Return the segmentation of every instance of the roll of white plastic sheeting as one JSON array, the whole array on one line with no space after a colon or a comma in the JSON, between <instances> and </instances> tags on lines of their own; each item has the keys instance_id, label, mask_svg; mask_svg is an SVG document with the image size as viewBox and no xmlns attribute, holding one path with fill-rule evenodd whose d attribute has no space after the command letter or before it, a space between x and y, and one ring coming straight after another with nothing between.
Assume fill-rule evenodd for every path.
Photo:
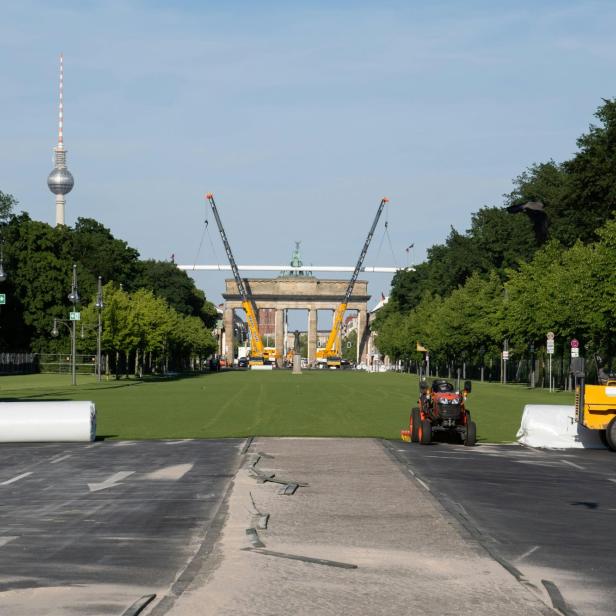
<instances>
[{"instance_id":1,"label":"roll of white plastic sheeting","mask_svg":"<svg viewBox=\"0 0 616 616\"><path fill-rule=\"evenodd\" d=\"M519 443L533 447L555 449L584 448L605 448L596 430L589 430L575 421L575 407L571 405L525 405L520 426L516 436Z\"/></svg>"},{"instance_id":2,"label":"roll of white plastic sheeting","mask_svg":"<svg viewBox=\"0 0 616 616\"><path fill-rule=\"evenodd\" d=\"M0 402L0 442L53 442L76 441L94 441L96 436L96 413L95 404L90 401L43 401L39 402Z\"/></svg>"}]
</instances>

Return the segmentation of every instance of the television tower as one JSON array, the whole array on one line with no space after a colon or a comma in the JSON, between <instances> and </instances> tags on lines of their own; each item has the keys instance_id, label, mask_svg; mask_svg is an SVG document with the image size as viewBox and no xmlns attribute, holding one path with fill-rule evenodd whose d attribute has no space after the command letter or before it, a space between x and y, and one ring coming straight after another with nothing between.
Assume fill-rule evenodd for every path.
<instances>
[{"instance_id":1,"label":"television tower","mask_svg":"<svg viewBox=\"0 0 616 616\"><path fill-rule=\"evenodd\" d=\"M58 142L54 149L54 168L48 177L47 183L50 191L56 195L56 226L61 225L65 225L65 200L64 196L71 191L74 185L74 180L72 175L66 165L66 153L63 142L63 121L64 117L63 108L63 56L61 53L60 58L59 102Z\"/></svg>"}]
</instances>

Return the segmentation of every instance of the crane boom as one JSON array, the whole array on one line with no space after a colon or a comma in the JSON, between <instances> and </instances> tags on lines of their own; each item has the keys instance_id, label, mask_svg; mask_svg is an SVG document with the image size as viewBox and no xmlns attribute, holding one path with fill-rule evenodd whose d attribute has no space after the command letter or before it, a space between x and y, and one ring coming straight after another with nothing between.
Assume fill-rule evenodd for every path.
<instances>
[{"instance_id":1,"label":"crane boom","mask_svg":"<svg viewBox=\"0 0 616 616\"><path fill-rule=\"evenodd\" d=\"M385 205L389 200L386 198L382 198L371 227L365 241L351 278L348 283L344 297L342 301L335 312L332 326L325 349L321 353L317 353L317 357L323 357L328 361L328 365L340 365L340 361L338 343L338 336L347 307L366 255L379 220Z\"/></svg>"},{"instance_id":2,"label":"crane boom","mask_svg":"<svg viewBox=\"0 0 616 616\"><path fill-rule=\"evenodd\" d=\"M251 355L249 359L252 364L256 364L263 363L264 348L259 331L257 319L256 315L257 311L256 306L252 297L248 292L245 284L239 273L237 265L234 258L212 193L208 193L206 197L212 209L221 237L242 302L242 306L245 312L250 333Z\"/></svg>"}]
</instances>

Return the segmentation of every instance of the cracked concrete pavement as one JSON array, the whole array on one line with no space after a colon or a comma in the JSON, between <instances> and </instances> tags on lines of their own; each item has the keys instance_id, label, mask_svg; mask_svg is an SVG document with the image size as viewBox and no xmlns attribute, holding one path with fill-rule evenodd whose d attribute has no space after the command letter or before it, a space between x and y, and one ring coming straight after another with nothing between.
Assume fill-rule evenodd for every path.
<instances>
[{"instance_id":1,"label":"cracked concrete pavement","mask_svg":"<svg viewBox=\"0 0 616 616\"><path fill-rule=\"evenodd\" d=\"M154 615L185 616L203 613L213 616L313 614L336 614L373 615L399 612L433 616L483 614L505 616L555 615L546 604L547 598L521 584L475 541L403 467L394 461L380 441L369 439L334 439L256 438L248 451L245 463L237 474L226 505L224 526L207 558L200 562L186 587L173 601L143 612ZM255 509L270 516L266 530L256 530L267 551L357 565L353 570L270 555L253 548L245 529L256 526ZM281 485L269 482L259 483L249 468L258 454L262 454L255 467L264 473L275 473L276 477L308 484L291 495L281 495Z\"/></svg>"}]
</instances>

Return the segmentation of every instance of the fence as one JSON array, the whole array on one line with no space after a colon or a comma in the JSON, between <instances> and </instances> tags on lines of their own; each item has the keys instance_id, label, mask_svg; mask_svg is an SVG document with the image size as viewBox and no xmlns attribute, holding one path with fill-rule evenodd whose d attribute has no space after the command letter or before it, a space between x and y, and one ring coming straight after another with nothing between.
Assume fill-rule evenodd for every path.
<instances>
[{"instance_id":1,"label":"fence","mask_svg":"<svg viewBox=\"0 0 616 616\"><path fill-rule=\"evenodd\" d=\"M39 359L40 373L71 373L71 354L40 354ZM76 372L80 374L96 374L96 355L86 354L76 354Z\"/></svg>"},{"instance_id":2,"label":"fence","mask_svg":"<svg viewBox=\"0 0 616 616\"><path fill-rule=\"evenodd\" d=\"M414 362L401 366L401 369L428 377L437 377L453 379L457 378L459 369L461 380L469 379L479 381L501 382L527 384L531 387L550 388L550 374L552 381L552 387L556 389L571 390L573 386L573 379L570 373L571 356L567 353L563 355L552 355L550 370L550 358L546 354L533 358L512 358L505 362L498 358L490 358L486 357L484 363L452 361L446 362L431 362L428 372L425 364ZM586 380L591 383L596 381L598 368L594 357L586 358Z\"/></svg>"},{"instance_id":3,"label":"fence","mask_svg":"<svg viewBox=\"0 0 616 616\"><path fill-rule=\"evenodd\" d=\"M39 371L38 358L37 354L33 353L0 353L0 374L24 374L35 373Z\"/></svg>"}]
</instances>

